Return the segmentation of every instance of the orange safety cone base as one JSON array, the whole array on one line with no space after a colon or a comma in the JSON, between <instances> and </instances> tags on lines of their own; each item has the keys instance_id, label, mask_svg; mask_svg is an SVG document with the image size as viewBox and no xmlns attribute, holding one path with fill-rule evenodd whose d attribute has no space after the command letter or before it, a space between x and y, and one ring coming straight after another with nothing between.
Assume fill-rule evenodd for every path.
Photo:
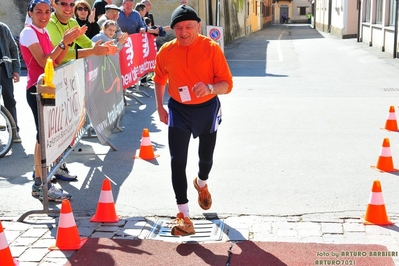
<instances>
[{"instance_id":1,"label":"orange safety cone base","mask_svg":"<svg viewBox=\"0 0 399 266\"><path fill-rule=\"evenodd\" d=\"M378 166L371 166L372 169L373 167L373 169L378 171L382 173L386 173L397 172L399 171L399 169L395 169L395 168L391 170L385 171L387 170L382 170L378 168L376 167Z\"/></svg>"},{"instance_id":2,"label":"orange safety cone base","mask_svg":"<svg viewBox=\"0 0 399 266\"><path fill-rule=\"evenodd\" d=\"M394 223L390 221L384 222L373 223L368 221L364 221L363 224L366 225L393 225Z\"/></svg>"},{"instance_id":3,"label":"orange safety cone base","mask_svg":"<svg viewBox=\"0 0 399 266\"><path fill-rule=\"evenodd\" d=\"M79 243L74 247L63 247L51 246L47 249L54 251L52 250L68 251L73 250L77 250L81 248L85 243L87 240L87 238L82 238L81 240L80 238L80 243Z\"/></svg>"},{"instance_id":4,"label":"orange safety cone base","mask_svg":"<svg viewBox=\"0 0 399 266\"><path fill-rule=\"evenodd\" d=\"M395 130L385 128L381 128L379 129L386 130L392 132L399 132L399 129L395 129Z\"/></svg>"},{"instance_id":5,"label":"orange safety cone base","mask_svg":"<svg viewBox=\"0 0 399 266\"><path fill-rule=\"evenodd\" d=\"M110 223L117 222L121 219L116 215L116 212L115 207L113 203L99 203L97 208L96 213L90 220L90 222L99 222Z\"/></svg>"},{"instance_id":6,"label":"orange safety cone base","mask_svg":"<svg viewBox=\"0 0 399 266\"><path fill-rule=\"evenodd\" d=\"M161 155L155 154L154 154L152 158L143 158L139 156L141 155L136 155L132 157L135 159L139 159L148 160L152 160L159 157Z\"/></svg>"}]
</instances>

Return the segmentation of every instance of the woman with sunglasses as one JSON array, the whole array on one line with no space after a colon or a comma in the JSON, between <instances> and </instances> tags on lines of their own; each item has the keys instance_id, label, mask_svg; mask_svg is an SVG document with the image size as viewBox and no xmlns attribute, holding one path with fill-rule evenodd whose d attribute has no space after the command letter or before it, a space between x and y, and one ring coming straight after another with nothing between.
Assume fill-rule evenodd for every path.
<instances>
[{"instance_id":1,"label":"woman with sunglasses","mask_svg":"<svg viewBox=\"0 0 399 266\"><path fill-rule=\"evenodd\" d=\"M100 26L96 23L95 18L95 12L90 9L90 7L89 3L84 0L80 0L76 2L75 3L74 12L75 18L80 26L86 25L88 28L85 34L90 39L100 32Z\"/></svg>"},{"instance_id":2,"label":"woman with sunglasses","mask_svg":"<svg viewBox=\"0 0 399 266\"><path fill-rule=\"evenodd\" d=\"M56 65L61 63L67 51L65 48L83 34L78 28L70 29L63 34L61 42L54 48L46 27L49 22L51 13L51 5L50 0L31 0L28 9L28 15L31 19L31 24L26 25L20 34L20 45L23 58L27 66L27 90L26 97L33 114L36 126L36 144L34 152L35 182L32 186L32 196L39 196L40 200L43 197L41 180L42 174L40 153L39 134L37 103L35 93L38 91L36 87L39 76L43 73L48 58L51 58ZM61 202L60 201L71 198L70 194L63 190L55 187L51 182L48 182L48 200Z\"/></svg>"}]
</instances>

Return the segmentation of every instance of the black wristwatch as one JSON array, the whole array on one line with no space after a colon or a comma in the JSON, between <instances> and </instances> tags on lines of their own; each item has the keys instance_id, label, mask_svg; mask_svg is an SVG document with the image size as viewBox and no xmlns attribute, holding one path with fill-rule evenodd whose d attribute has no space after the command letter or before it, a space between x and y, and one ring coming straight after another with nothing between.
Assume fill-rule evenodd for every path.
<instances>
[{"instance_id":1,"label":"black wristwatch","mask_svg":"<svg viewBox=\"0 0 399 266\"><path fill-rule=\"evenodd\" d=\"M63 50L65 50L66 47L64 43L62 42L61 42L57 45Z\"/></svg>"}]
</instances>

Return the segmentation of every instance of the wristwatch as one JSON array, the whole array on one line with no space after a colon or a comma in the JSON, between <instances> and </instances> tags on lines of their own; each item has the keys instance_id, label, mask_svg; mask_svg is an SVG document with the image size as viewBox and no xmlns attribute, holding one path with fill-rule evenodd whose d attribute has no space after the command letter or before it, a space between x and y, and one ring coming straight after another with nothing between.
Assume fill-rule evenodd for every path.
<instances>
[{"instance_id":1,"label":"wristwatch","mask_svg":"<svg viewBox=\"0 0 399 266\"><path fill-rule=\"evenodd\" d=\"M207 84L209 91L210 89L210 94L214 94L214 89L213 85L209 84Z\"/></svg>"},{"instance_id":2,"label":"wristwatch","mask_svg":"<svg viewBox=\"0 0 399 266\"><path fill-rule=\"evenodd\" d=\"M62 42L61 42L57 45L63 50L65 50L66 47L64 43Z\"/></svg>"}]
</instances>

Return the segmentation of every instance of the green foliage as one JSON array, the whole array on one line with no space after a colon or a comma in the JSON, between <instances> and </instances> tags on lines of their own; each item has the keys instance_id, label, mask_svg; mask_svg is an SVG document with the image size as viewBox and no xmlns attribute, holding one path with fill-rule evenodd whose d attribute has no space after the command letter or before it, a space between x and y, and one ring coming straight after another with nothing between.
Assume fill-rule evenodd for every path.
<instances>
[{"instance_id":1,"label":"green foliage","mask_svg":"<svg viewBox=\"0 0 399 266\"><path fill-rule=\"evenodd\" d=\"M244 4L245 0L234 0L232 1L236 4L237 10L238 11L242 11L244 8Z\"/></svg>"}]
</instances>

